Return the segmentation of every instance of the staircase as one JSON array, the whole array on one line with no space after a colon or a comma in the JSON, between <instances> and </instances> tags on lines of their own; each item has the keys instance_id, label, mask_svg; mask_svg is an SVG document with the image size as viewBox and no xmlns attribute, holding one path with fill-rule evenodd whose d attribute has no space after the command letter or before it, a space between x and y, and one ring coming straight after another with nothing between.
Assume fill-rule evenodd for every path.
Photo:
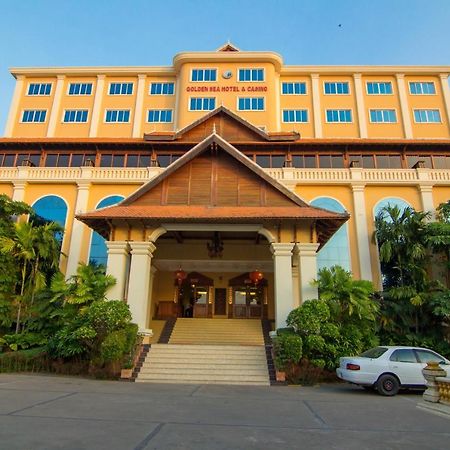
<instances>
[{"instance_id":1,"label":"staircase","mask_svg":"<svg viewBox=\"0 0 450 450\"><path fill-rule=\"evenodd\" d=\"M266 385L270 385L263 334L260 320L208 319L177 319L168 344L153 344L141 367L136 380L138 382L169 383L200 384Z\"/></svg>"}]
</instances>

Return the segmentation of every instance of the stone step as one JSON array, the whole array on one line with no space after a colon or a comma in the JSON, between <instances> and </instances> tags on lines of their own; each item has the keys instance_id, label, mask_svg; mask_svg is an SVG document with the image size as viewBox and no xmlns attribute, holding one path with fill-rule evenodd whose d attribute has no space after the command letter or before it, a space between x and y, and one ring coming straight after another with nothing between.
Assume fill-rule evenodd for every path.
<instances>
[{"instance_id":1,"label":"stone step","mask_svg":"<svg viewBox=\"0 0 450 450\"><path fill-rule=\"evenodd\" d=\"M147 373L145 374L139 374L139 379L143 379L147 380L154 379L175 380L186 381L192 381L194 380L202 382L215 381L220 381L224 382L229 381L261 382L268 381L268 375L247 375L243 374L237 375L236 374L230 375L219 375L212 377L208 374L167 374Z\"/></svg>"},{"instance_id":2,"label":"stone step","mask_svg":"<svg viewBox=\"0 0 450 450\"><path fill-rule=\"evenodd\" d=\"M182 357L191 356L201 357L202 356L219 359L227 357L243 358L247 357L252 358L260 357L258 358L265 358L265 354L261 352L255 351L241 351L233 352L229 349L221 351L196 350L190 349L183 350L177 349L173 350L169 349L155 349L150 352L147 358L152 358L157 355L177 355Z\"/></svg>"},{"instance_id":3,"label":"stone step","mask_svg":"<svg viewBox=\"0 0 450 450\"><path fill-rule=\"evenodd\" d=\"M247 376L251 377L256 376L260 376L264 377L268 375L267 367L254 367L242 366L237 368L209 367L174 367L157 367L151 366L141 368L140 374L163 374L184 376L189 375L200 375L213 378L225 376Z\"/></svg>"},{"instance_id":4,"label":"stone step","mask_svg":"<svg viewBox=\"0 0 450 450\"><path fill-rule=\"evenodd\" d=\"M143 369L154 368L172 368L177 369L180 367L187 369L194 368L214 368L220 370L230 369L231 370L244 368L256 368L263 369L267 368L265 361L247 361L243 362L229 361L207 361L206 366L204 361L197 361L193 362L188 360L184 361L172 361L162 359L164 360L154 360L146 362L142 366ZM179 366L181 362L182 366Z\"/></svg>"},{"instance_id":5,"label":"stone step","mask_svg":"<svg viewBox=\"0 0 450 450\"><path fill-rule=\"evenodd\" d=\"M208 381L200 380L170 380L163 378L145 379L138 378L134 381L141 382L159 384L181 384L198 385L202 384L221 385L235 385L258 386L270 386L270 381L263 381L259 382L254 380L249 382L245 381L233 381L229 380L225 381L217 380L206 380Z\"/></svg>"},{"instance_id":6,"label":"stone step","mask_svg":"<svg viewBox=\"0 0 450 450\"><path fill-rule=\"evenodd\" d=\"M149 354L155 351L163 350L166 351L173 351L180 350L184 351L211 352L224 352L229 351L234 354L239 353L265 353L265 347L258 345L242 345L238 346L232 345L212 345L178 344L172 344L159 344L153 345L149 353Z\"/></svg>"}]
</instances>

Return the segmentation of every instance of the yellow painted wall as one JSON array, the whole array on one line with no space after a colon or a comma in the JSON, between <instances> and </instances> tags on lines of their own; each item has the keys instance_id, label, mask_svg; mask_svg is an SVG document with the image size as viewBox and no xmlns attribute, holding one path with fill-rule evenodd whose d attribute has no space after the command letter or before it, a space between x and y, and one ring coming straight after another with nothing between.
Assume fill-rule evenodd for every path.
<instances>
[{"instance_id":1,"label":"yellow painted wall","mask_svg":"<svg viewBox=\"0 0 450 450\"><path fill-rule=\"evenodd\" d=\"M362 77L364 97L365 113L368 135L373 138L404 138L404 133L402 123L402 116L396 80L394 76L378 76L373 75ZM395 110L397 118L397 123L371 123L370 118L370 109L391 109ZM392 87L393 94L375 95L369 95L367 92L367 82L390 82Z\"/></svg>"},{"instance_id":2,"label":"yellow painted wall","mask_svg":"<svg viewBox=\"0 0 450 450\"><path fill-rule=\"evenodd\" d=\"M433 188L433 198L435 207L439 206L441 203L445 203L450 200L450 190L448 187L444 186L436 186L434 187Z\"/></svg>"},{"instance_id":3,"label":"yellow painted wall","mask_svg":"<svg viewBox=\"0 0 450 450\"><path fill-rule=\"evenodd\" d=\"M12 198L13 192L13 188L12 184L8 183L0 183L0 194L4 194Z\"/></svg>"}]
</instances>

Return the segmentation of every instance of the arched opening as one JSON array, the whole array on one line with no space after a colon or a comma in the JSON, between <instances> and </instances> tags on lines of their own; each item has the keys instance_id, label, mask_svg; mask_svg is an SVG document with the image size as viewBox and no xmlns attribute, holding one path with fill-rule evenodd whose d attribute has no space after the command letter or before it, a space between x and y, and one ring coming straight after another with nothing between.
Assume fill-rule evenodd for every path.
<instances>
[{"instance_id":1,"label":"arched opening","mask_svg":"<svg viewBox=\"0 0 450 450\"><path fill-rule=\"evenodd\" d=\"M50 221L54 222L58 224L64 229L66 221L68 208L65 200L58 196L52 195L48 195L37 200L32 206L32 207L36 214L38 216L46 221ZM62 244L63 237L63 233L57 233L56 237Z\"/></svg>"}]
</instances>

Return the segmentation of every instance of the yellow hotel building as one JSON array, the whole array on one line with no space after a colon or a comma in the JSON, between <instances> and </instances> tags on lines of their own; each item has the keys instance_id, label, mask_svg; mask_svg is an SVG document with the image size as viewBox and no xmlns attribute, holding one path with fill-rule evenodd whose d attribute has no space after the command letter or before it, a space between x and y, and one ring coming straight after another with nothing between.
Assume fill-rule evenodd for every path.
<instances>
[{"instance_id":1,"label":"yellow hotel building","mask_svg":"<svg viewBox=\"0 0 450 450\"><path fill-rule=\"evenodd\" d=\"M12 68L16 83L4 137L0 139L0 192L33 205L40 216L64 223L61 268L69 276L75 273L78 262L98 261L118 280L109 297L126 300L140 329L150 328L152 319L185 316L217 318L268 318L282 327L290 310L318 294L310 281L316 277L318 267L340 264L357 276L380 285L379 263L373 237L375 212L388 203L432 212L450 197L450 94L448 82L450 66L288 66L278 53L242 51L228 43L214 52L181 52L174 57L172 66L110 67Z\"/></svg>"}]
</instances>

